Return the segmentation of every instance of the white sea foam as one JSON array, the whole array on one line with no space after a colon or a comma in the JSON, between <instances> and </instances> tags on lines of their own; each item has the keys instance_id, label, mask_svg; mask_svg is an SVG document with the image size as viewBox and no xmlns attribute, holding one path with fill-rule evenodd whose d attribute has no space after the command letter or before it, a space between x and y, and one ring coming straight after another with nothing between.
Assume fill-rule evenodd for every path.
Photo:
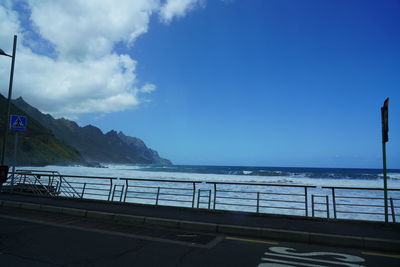
<instances>
[{"instance_id":1,"label":"white sea foam","mask_svg":"<svg viewBox=\"0 0 400 267\"><path fill-rule=\"evenodd\" d=\"M97 168L77 166L57 166L35 167L24 167L18 169L51 170L55 170L65 175L93 176L102 177L138 178L143 179L183 180L188 181L230 182L253 183L266 183L289 184L324 186L351 187L382 187L383 184L382 179L346 179L324 178L309 178L300 174L284 176L261 176L245 175L247 171L243 171L244 175L215 174L172 172L148 171L142 170L144 166L136 165L108 165L107 168ZM396 173L389 173L388 186L391 188L400 188L400 174Z\"/></svg>"}]
</instances>

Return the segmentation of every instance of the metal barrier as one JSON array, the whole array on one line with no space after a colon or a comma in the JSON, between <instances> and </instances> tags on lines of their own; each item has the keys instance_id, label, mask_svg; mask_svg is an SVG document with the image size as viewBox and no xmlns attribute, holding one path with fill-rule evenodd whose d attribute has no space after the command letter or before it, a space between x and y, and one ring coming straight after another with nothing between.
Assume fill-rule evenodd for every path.
<instances>
[{"instance_id":1,"label":"metal barrier","mask_svg":"<svg viewBox=\"0 0 400 267\"><path fill-rule=\"evenodd\" d=\"M209 209L242 211L260 213L281 214L340 219L354 219L384 221L383 189L379 188L335 187L330 186L322 187L307 185L279 184L249 183L212 182L183 180L144 179L64 175L53 171L20 170L15 172L16 183L13 187L5 183L1 189L3 191L11 190L38 195L45 195L53 197L60 197L98 199L112 201L147 204ZM389 189L389 202L391 221L396 223L396 218L400 212L400 189ZM30 187L30 190L20 190L18 189Z\"/></svg>"},{"instance_id":2,"label":"metal barrier","mask_svg":"<svg viewBox=\"0 0 400 267\"><path fill-rule=\"evenodd\" d=\"M327 186L321 188L331 190L330 195L332 200L333 218L351 218L356 219L362 216L377 217L384 216L384 194L382 188L365 188L343 187L333 187ZM396 209L399 210L399 206L395 207L395 201L400 201L400 189L388 189L390 196L388 200L390 209L389 210L389 215L392 219L392 222L396 222ZM396 195L398 197L392 197Z\"/></svg>"}]
</instances>

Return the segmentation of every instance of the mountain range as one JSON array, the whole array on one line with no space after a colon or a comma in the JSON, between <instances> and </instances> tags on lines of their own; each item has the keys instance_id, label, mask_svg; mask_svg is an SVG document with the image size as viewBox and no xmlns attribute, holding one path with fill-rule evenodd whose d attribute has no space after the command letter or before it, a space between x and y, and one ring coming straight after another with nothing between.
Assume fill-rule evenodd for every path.
<instances>
[{"instance_id":1,"label":"mountain range","mask_svg":"<svg viewBox=\"0 0 400 267\"><path fill-rule=\"evenodd\" d=\"M27 116L28 124L27 131L19 133L18 152L18 165L69 165L74 164L96 166L100 163L143 164L159 164L168 165L172 163L168 160L160 157L157 151L148 148L144 142L139 138L128 136L123 133L114 130L104 133L98 128L92 125L81 127L76 122L64 118L56 119L48 114L44 114L36 108L28 104L25 100L20 97L12 101L11 114ZM6 162L11 163L14 139L14 133L10 131L7 144ZM6 98L0 96L0 107L5 115ZM2 132L4 131L3 124L5 120L5 116L0 119Z\"/></svg>"}]
</instances>

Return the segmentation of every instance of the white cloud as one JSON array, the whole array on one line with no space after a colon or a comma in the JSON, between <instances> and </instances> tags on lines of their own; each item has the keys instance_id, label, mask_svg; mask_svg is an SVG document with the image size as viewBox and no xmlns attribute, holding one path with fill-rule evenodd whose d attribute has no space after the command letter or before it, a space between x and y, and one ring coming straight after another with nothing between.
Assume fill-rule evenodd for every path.
<instances>
[{"instance_id":1,"label":"white cloud","mask_svg":"<svg viewBox=\"0 0 400 267\"><path fill-rule=\"evenodd\" d=\"M167 23L171 21L174 17L184 17L187 13L193 9L198 5L202 6L203 4L204 6L204 1L200 0L167 0L160 10L160 14L162 21L166 22Z\"/></svg>"},{"instance_id":2,"label":"white cloud","mask_svg":"<svg viewBox=\"0 0 400 267\"><path fill-rule=\"evenodd\" d=\"M15 89L22 89L24 98L28 99L33 105L38 106L44 111L52 114L56 116L67 116L69 117L84 113L103 112L112 112L126 109L139 104L138 89L136 87L135 66L136 62L126 55L122 55L110 54L95 60L89 59L80 62L63 60L56 60L34 54L28 48L20 49L17 59L18 68L16 68L15 75L19 79L15 79Z\"/></svg>"},{"instance_id":3,"label":"white cloud","mask_svg":"<svg viewBox=\"0 0 400 267\"><path fill-rule=\"evenodd\" d=\"M5 6L0 6L0 47L5 51L11 54L13 39L12 39L14 34L19 34L20 32L19 22L18 18L18 14L10 9L11 8L5 8L11 6L9 2L7 1L8 2L4 2Z\"/></svg>"},{"instance_id":4,"label":"white cloud","mask_svg":"<svg viewBox=\"0 0 400 267\"><path fill-rule=\"evenodd\" d=\"M116 1L112 0L73 0L65 1L43 0L39 1L29 0L32 13L31 19L39 30L41 35L55 45L60 57L71 59L81 59L87 57L98 57L111 52L114 44L119 41L132 42L140 35L147 32L150 15L158 8L158 1L154 0L142 0L138 1L124 0L120 0Z\"/></svg>"},{"instance_id":5,"label":"white cloud","mask_svg":"<svg viewBox=\"0 0 400 267\"><path fill-rule=\"evenodd\" d=\"M25 25L21 25L17 11L12 10L12 1L4 0L0 2L0 47L10 54L12 47L12 36L18 33L18 47L16 60L13 96L17 97L21 95L30 103L42 110L56 116L76 117L80 114L98 112L103 113L119 111L135 107L141 103L142 99L141 94L147 94L155 90L156 86L150 83L144 85L139 83L135 73L137 62L128 55L117 55L113 50L115 44L121 42L128 46L132 46L137 38L148 31L150 18L154 14L158 14L163 21L168 22L175 17L182 17L197 4L203 1L191 0L169 0L165 1L155 0L100 0L57 0L27 0L27 7L31 12L30 20L38 35L54 47L55 55L49 56L35 53L32 49L24 45L22 41L27 30ZM7 91L10 60L0 57L0 90L5 96Z\"/></svg>"},{"instance_id":6,"label":"white cloud","mask_svg":"<svg viewBox=\"0 0 400 267\"><path fill-rule=\"evenodd\" d=\"M153 92L156 88L157 87L153 84L145 84L140 90L140 92L145 93L149 93Z\"/></svg>"}]
</instances>

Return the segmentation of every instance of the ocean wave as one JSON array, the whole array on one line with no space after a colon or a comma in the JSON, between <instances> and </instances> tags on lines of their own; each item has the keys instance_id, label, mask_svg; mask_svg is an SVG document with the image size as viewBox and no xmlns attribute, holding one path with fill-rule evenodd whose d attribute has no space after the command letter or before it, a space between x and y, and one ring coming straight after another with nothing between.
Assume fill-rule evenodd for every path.
<instances>
[{"instance_id":1,"label":"ocean wave","mask_svg":"<svg viewBox=\"0 0 400 267\"><path fill-rule=\"evenodd\" d=\"M268 177L283 177L293 179L300 179L304 178L317 179L327 179L342 180L346 179L357 180L373 180L382 179L382 171L377 169L346 169L324 168L297 168L251 167L229 166L207 166L185 165L169 165L165 166L159 165L142 165L140 166L135 166L132 170L138 171L157 172L166 172L170 173L174 172L179 173L202 174L215 174L219 175L244 176L255 177L253 176ZM388 174L388 179L400 180L400 173L391 171Z\"/></svg>"},{"instance_id":2,"label":"ocean wave","mask_svg":"<svg viewBox=\"0 0 400 267\"><path fill-rule=\"evenodd\" d=\"M259 171L245 171L241 172L245 175L254 176L266 176L283 177L298 178L333 179L364 179L362 180L369 179L382 179L384 175L377 173L379 174L357 173L323 173L315 172L317 173L306 172L302 173L278 171L268 171L263 170ZM400 180L400 174L396 173L388 173L388 179L393 179Z\"/></svg>"}]
</instances>

